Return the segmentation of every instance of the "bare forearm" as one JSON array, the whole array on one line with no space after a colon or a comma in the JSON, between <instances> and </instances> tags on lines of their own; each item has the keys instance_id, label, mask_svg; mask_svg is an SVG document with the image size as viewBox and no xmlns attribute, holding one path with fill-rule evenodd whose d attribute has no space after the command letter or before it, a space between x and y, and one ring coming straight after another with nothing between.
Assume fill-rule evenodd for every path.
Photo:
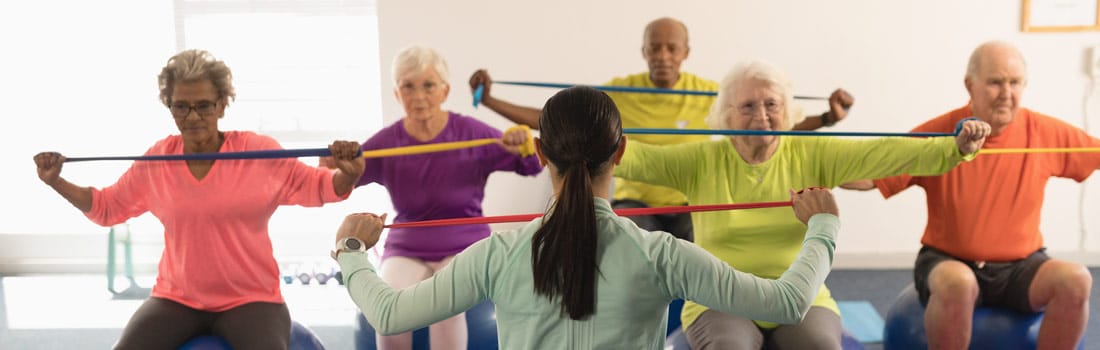
<instances>
[{"instance_id":1,"label":"bare forearm","mask_svg":"<svg viewBox=\"0 0 1100 350\"><path fill-rule=\"evenodd\" d=\"M850 190L867 191L876 189L875 183L871 180L859 180L851 182L842 184L839 187Z\"/></svg>"},{"instance_id":2,"label":"bare forearm","mask_svg":"<svg viewBox=\"0 0 1100 350\"><path fill-rule=\"evenodd\" d=\"M799 124L793 126L792 130L797 130L810 131L818 129L824 126L822 120L820 116L812 116L804 118Z\"/></svg>"},{"instance_id":3,"label":"bare forearm","mask_svg":"<svg viewBox=\"0 0 1100 350\"><path fill-rule=\"evenodd\" d=\"M75 207L83 212L87 212L91 210L92 206L92 192L90 188L78 186L62 178L58 178L56 182L49 185L53 189L69 202Z\"/></svg>"},{"instance_id":4,"label":"bare forearm","mask_svg":"<svg viewBox=\"0 0 1100 350\"><path fill-rule=\"evenodd\" d=\"M495 112L516 123L526 125L533 129L539 129L539 121L541 110L534 108L516 105L508 102L491 97L486 97L481 103Z\"/></svg>"},{"instance_id":5,"label":"bare forearm","mask_svg":"<svg viewBox=\"0 0 1100 350\"><path fill-rule=\"evenodd\" d=\"M333 185L334 191L337 196L344 196L355 188L360 176L346 173L339 169L334 175L333 180Z\"/></svg>"}]
</instances>

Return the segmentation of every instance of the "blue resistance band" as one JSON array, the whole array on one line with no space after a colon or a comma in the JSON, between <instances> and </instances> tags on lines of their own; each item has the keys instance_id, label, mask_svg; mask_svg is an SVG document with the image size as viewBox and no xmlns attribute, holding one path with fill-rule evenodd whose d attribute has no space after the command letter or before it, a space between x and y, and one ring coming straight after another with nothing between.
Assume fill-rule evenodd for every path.
<instances>
[{"instance_id":1,"label":"blue resistance band","mask_svg":"<svg viewBox=\"0 0 1100 350\"><path fill-rule=\"evenodd\" d=\"M845 132L811 131L796 130L784 131L746 130L727 130L693 129L629 128L622 129L624 134L648 134L677 135L717 135L784 136L844 136L867 137L928 137L957 136L961 131L964 123L971 120L980 120L975 117L968 117L957 122L954 133L932 132L906 132L902 133L894 132Z\"/></svg>"},{"instance_id":2,"label":"blue resistance band","mask_svg":"<svg viewBox=\"0 0 1100 350\"><path fill-rule=\"evenodd\" d=\"M704 96L716 96L717 92L712 91L686 90L655 88L627 87L623 86L590 86L598 90L612 92L646 93L657 94L699 95ZM495 81L494 84L512 85L533 87L556 88L562 89L577 86L577 84L547 83L514 81ZM483 85L479 85L474 92L474 97L473 106L477 108L482 100L484 90ZM827 100L828 98L824 97L802 96L795 95L793 99L814 100Z\"/></svg>"},{"instance_id":3,"label":"blue resistance band","mask_svg":"<svg viewBox=\"0 0 1100 350\"><path fill-rule=\"evenodd\" d=\"M122 160L145 161L196 160L229 160L252 159L268 159L331 156L331 151L327 148L263 150L253 151L200 153L166 155L132 156L79 157L65 158L67 162ZM628 134L702 135L746 135L761 136L765 135L806 136L869 136L880 137L887 136L920 137L955 136L961 131L963 123L970 120L978 120L978 118L972 117L958 121L954 133L917 132L903 133L875 132L835 132L740 130L679 129L665 129L629 128L623 129L623 133Z\"/></svg>"},{"instance_id":4,"label":"blue resistance band","mask_svg":"<svg viewBox=\"0 0 1100 350\"><path fill-rule=\"evenodd\" d=\"M246 159L269 159L324 156L332 156L331 151L327 148L315 148L313 149L294 149L229 152L197 153L165 155L135 156L82 157L66 158L67 162L118 160L153 161L182 160L218 160L229 159L233 160Z\"/></svg>"}]
</instances>

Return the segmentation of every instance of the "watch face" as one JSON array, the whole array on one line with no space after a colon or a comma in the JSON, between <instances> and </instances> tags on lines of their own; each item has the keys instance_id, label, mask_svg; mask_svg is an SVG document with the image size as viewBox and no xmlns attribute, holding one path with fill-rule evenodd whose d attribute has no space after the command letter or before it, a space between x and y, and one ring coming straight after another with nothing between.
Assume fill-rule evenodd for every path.
<instances>
[{"instance_id":1,"label":"watch face","mask_svg":"<svg viewBox=\"0 0 1100 350\"><path fill-rule=\"evenodd\" d=\"M348 238L344 240L344 245L349 249L354 250L358 250L362 248L362 243L360 240L353 238Z\"/></svg>"}]
</instances>

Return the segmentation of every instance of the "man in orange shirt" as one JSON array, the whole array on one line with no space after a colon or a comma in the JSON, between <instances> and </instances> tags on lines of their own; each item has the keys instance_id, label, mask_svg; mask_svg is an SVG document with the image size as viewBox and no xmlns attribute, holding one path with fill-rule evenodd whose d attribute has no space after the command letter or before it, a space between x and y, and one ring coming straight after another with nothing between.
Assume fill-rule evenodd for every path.
<instances>
[{"instance_id":1,"label":"man in orange shirt","mask_svg":"<svg viewBox=\"0 0 1100 350\"><path fill-rule=\"evenodd\" d=\"M903 176L849 184L843 187L867 190L877 187L886 198L914 185L924 187L927 196L928 220L914 268L915 285L926 308L925 323L929 347L935 349L966 349L970 341L973 310L976 306L1004 307L1030 313L1045 310L1045 317L1039 333L1038 347L1042 349L1072 349L1081 340L1088 320L1088 302L1092 281L1088 269L1078 264L1049 258L1044 251L1039 221L1045 187L1050 177L1064 177L1083 182L1100 164L1100 155L1083 153L983 155L943 175L920 177ZM1012 45L1001 42L988 42L978 47L971 56L964 82L971 99L968 105L926 122L913 130L919 132L951 132L959 120L973 116L989 123L993 129L983 148L1071 148L1100 146L1099 140L1060 120L1017 106L1026 84L1026 67L1022 54Z\"/></svg>"}]
</instances>

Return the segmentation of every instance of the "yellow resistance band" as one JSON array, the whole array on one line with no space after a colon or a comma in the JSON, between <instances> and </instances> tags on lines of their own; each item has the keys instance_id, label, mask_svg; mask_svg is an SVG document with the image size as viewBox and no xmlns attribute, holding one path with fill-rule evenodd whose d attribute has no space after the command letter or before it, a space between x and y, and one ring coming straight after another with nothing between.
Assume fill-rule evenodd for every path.
<instances>
[{"instance_id":1,"label":"yellow resistance band","mask_svg":"<svg viewBox=\"0 0 1100 350\"><path fill-rule=\"evenodd\" d=\"M367 158L373 158L428 153L476 147L496 143L502 140L493 138L485 138L465 141L438 143L373 150L363 151L360 157ZM527 141L519 147L520 155L526 157L534 154L534 147L533 138L529 128L525 125L518 125L508 129L505 133L518 129L526 131Z\"/></svg>"},{"instance_id":2,"label":"yellow resistance band","mask_svg":"<svg viewBox=\"0 0 1100 350\"><path fill-rule=\"evenodd\" d=\"M1100 148L1007 148L1003 149L981 149L978 154L1008 154L1031 153L1091 153L1100 152Z\"/></svg>"}]
</instances>

